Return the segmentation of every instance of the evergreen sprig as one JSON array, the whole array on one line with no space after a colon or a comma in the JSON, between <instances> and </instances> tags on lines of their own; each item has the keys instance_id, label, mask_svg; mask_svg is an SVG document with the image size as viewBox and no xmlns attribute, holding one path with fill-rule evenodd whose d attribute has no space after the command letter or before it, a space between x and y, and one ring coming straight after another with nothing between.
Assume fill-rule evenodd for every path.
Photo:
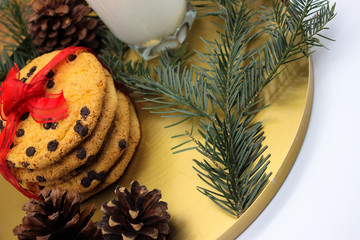
<instances>
[{"instance_id":1,"label":"evergreen sprig","mask_svg":"<svg viewBox=\"0 0 360 240\"><path fill-rule=\"evenodd\" d=\"M263 88L281 73L281 66L310 54L309 50L314 46L323 47L318 36L328 39L319 33L335 15L335 5L330 7L328 1L304 0L292 1L273 1L273 9L264 9L260 12L261 22L255 22L255 26L262 26L261 34L268 34L270 39L266 41L261 48L247 51L241 46L249 44L246 40L256 38L256 34L247 38L248 34L254 25L250 23L248 18L251 14L245 1L237 1L237 5L230 1L221 1L217 3L223 6L220 10L220 14L225 20L224 34L220 34L221 43L213 43L206 41L207 45L212 47L213 51L202 58L206 60L214 73L206 77L213 87L211 90L216 93L215 98L220 100L219 109L223 109L223 117L222 122L218 121L207 125L199 125L202 129L202 136L206 139L205 146L199 145L204 156L210 156L214 163L210 164L206 161L196 162L201 171L197 170L201 178L209 185L210 189L199 187L200 191L221 207L231 213L238 216L247 209L268 181L269 176L266 172L269 155L263 156L266 146L261 146L264 138L260 122L253 123L250 119L262 108L256 108L258 97ZM204 73L208 70L204 69L200 72ZM211 102L217 102L213 98Z\"/></svg>"},{"instance_id":2,"label":"evergreen sprig","mask_svg":"<svg viewBox=\"0 0 360 240\"><path fill-rule=\"evenodd\" d=\"M257 90L262 84L261 73L262 69L254 57L259 49L249 49L250 42L258 37L258 33L250 34L258 22L252 22L255 12L249 8L249 4L242 1L232 2L222 1L219 11L219 16L224 19L223 32L219 34L219 40L214 42L204 40L210 52L198 54L207 67L199 68L200 73L206 76L209 92L209 100L213 105L215 121L202 121L200 125L200 133L205 140L204 144L197 142L200 152L211 160L210 162L205 159L201 162L196 160L198 176L211 188L198 187L199 191L207 196L220 207L238 217L247 209L266 184L271 173L266 173L269 155L262 156L267 147L263 146L264 136L261 123L252 121L258 109L254 109L257 102Z\"/></svg>"},{"instance_id":3,"label":"evergreen sprig","mask_svg":"<svg viewBox=\"0 0 360 240\"><path fill-rule=\"evenodd\" d=\"M30 13L30 10L26 2L27 1L15 0L3 0L0 4L0 26L2 26L0 30L0 41L4 44L4 48L0 54L0 81L2 81L5 77L10 68L13 67L13 62L17 62L16 63L20 69L24 67L27 61L33 59L39 55L39 54L32 42L32 39L27 29L27 25L26 20Z\"/></svg>"},{"instance_id":4,"label":"evergreen sprig","mask_svg":"<svg viewBox=\"0 0 360 240\"><path fill-rule=\"evenodd\" d=\"M239 217L251 204L267 183L271 173L266 172L270 155L263 155L268 146L262 146L265 138L261 122L254 122L255 114L262 109L259 105L259 95L266 85L277 77L287 63L310 55L312 47L322 47L319 37L329 39L319 33L326 28L326 24L335 16L335 5L330 7L328 1L316 0L296 0L290 1L274 0L272 9L262 8L258 13L251 8L251 1L235 0L214 0L206 4L201 3L200 7L214 10L205 12L204 16L215 15L224 20L216 41L204 40L208 50L206 53L197 52L199 59L206 67L191 66L181 68L166 52L162 57L159 65L155 66L155 75L150 70L144 61L137 62L117 63L116 77L124 84L137 93L143 94L142 101L155 103L148 108L151 112L161 114L167 117L180 117L173 125L179 124L194 117L200 120L197 128L202 140L195 139L193 132L186 131L186 135L197 145L197 150L206 158L201 161L195 160L196 165L195 170L208 187L198 187L199 191L210 198L213 202L228 212ZM268 39L259 47L251 47L252 41L261 36L268 35ZM176 147L183 147L188 140ZM256 16L260 16L260 20L254 20ZM184 150L195 148L190 146Z\"/></svg>"}]
</instances>

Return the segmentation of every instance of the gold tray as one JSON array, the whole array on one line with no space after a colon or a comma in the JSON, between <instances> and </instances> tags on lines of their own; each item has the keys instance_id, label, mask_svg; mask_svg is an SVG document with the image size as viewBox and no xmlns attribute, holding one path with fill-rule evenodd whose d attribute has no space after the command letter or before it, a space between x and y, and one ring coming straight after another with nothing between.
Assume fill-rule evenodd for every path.
<instances>
[{"instance_id":1,"label":"gold tray","mask_svg":"<svg viewBox=\"0 0 360 240\"><path fill-rule=\"evenodd\" d=\"M150 190L157 188L161 190L163 196L162 200L168 202L172 228L171 239L200 239L234 239L251 224L271 200L278 190L288 174L294 162L302 144L309 122L313 96L313 74L311 60L303 59L289 65L280 77L266 87L262 94L266 104L270 102L271 106L260 112L256 119L263 122L266 139L264 144L270 146L264 154L271 153L270 162L267 172L272 172L269 182L259 196L246 212L238 220L225 212L196 190L196 186L206 186L198 177L192 168L194 164L192 159L203 160L202 156L195 151L186 152L178 154L172 154L171 148L182 142L183 139L172 139L171 136L190 128L191 123L167 129L163 128L175 120L148 113L141 109L142 104L136 103L137 112L141 123L142 138L135 155L124 174L118 182L85 202L83 206L89 203L95 203L98 209L93 218L94 222L100 220L102 216L100 209L101 203L116 197L113 191L116 184L129 187L132 180L137 180ZM0 199L0 239L16 239L11 230L20 223L25 213L21 210L22 205L29 200L21 194L2 178L0 176L0 191L2 195ZM197 34L214 32L212 25L205 18L195 21L188 40L190 47L202 51L204 50L204 45Z\"/></svg>"},{"instance_id":2,"label":"gold tray","mask_svg":"<svg viewBox=\"0 0 360 240\"><path fill-rule=\"evenodd\" d=\"M282 81L273 82L268 88L274 88L279 82L283 82L278 94L269 96L271 106L259 113L258 119L263 121L266 138L265 143L270 147L267 151L271 156L268 171L273 173L268 184L259 196L246 212L238 220L226 213L197 191L195 186L205 186L192 168L193 164L192 158L202 159L201 155L194 151L173 155L169 149L181 142L171 138L175 132L181 132L181 128L164 129L163 126L170 122L169 120L142 110L140 104L136 104L142 128L142 138L134 158L121 178L116 184L129 187L132 180L137 180L147 186L149 190L156 188L161 189L164 201L168 201L169 211L173 228L172 239L233 239L246 229L261 212L271 200L278 190L288 174L294 162L302 144L307 128L310 116L313 94L313 79L311 63L303 59L295 65L291 65L282 76ZM21 209L22 205L29 200L16 190L2 178L0 178L0 191L2 195L0 199L0 239L16 239L12 234L12 229L21 222L22 217L26 215ZM98 209L93 219L97 222L103 216L99 210L102 202L107 201L115 197L113 192L115 184L87 201L83 204L95 203Z\"/></svg>"}]
</instances>

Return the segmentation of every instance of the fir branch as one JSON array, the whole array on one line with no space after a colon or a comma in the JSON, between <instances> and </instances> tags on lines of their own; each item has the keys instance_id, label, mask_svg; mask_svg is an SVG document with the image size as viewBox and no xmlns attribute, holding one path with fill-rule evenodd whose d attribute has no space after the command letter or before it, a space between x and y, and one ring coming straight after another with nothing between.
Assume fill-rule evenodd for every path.
<instances>
[{"instance_id":1,"label":"fir branch","mask_svg":"<svg viewBox=\"0 0 360 240\"><path fill-rule=\"evenodd\" d=\"M253 117L259 109L253 110L257 98L264 87L279 75L279 67L296 59L300 59L299 54L309 55L308 50L314 46L322 46L316 36L335 15L334 11L335 7L330 8L327 1L291 1L287 4L283 1L274 1L273 9L265 13L263 19L267 24L264 28L264 32L269 33L272 40L265 42L264 48L247 53L235 44L238 43L248 44L248 42L243 43L252 25L245 26L240 24L247 24L247 7L243 0L222 10L225 21L224 35L220 34L221 43L206 42L213 51L205 55L200 54L205 62L209 62L212 72L207 77L213 87L213 91L219 90L215 96L218 100L218 107L224 111L224 120L213 123L211 128L205 125L200 126L204 129L200 134L206 139L205 148L197 141L201 153L209 158L213 163L194 161L202 171L197 169L199 175L214 191L200 187L199 190L217 204L229 212L238 216L247 209L265 185L269 177L266 171L269 155L265 157L262 155L267 147L261 146L264 139L261 129L261 123L252 123L245 118L246 115ZM241 63L248 61L247 65L241 69ZM310 17L315 10L316 16ZM238 111L231 111L234 106ZM237 83L233 88L233 82Z\"/></svg>"},{"instance_id":2,"label":"fir branch","mask_svg":"<svg viewBox=\"0 0 360 240\"><path fill-rule=\"evenodd\" d=\"M216 112L215 115L216 121L200 124L200 133L206 140L204 145L197 141L200 153L209 158L212 163L195 161L198 167L196 170L200 178L204 180L214 191L201 187L197 189L207 196L215 203L230 213L239 217L247 208L264 187L270 175L265 173L269 156L263 157L263 153L267 147L261 146L264 139L261 123L251 123L256 111L248 112L255 105L256 101L250 102L242 99L255 99L254 90L258 84L257 63L254 59L255 50L247 50L249 43L259 35L250 33L257 23L250 22L255 14L244 1L236 1L235 5L226 3L226 7L220 9L220 15L224 21L224 33L219 33L220 41L215 42L205 41L209 49L209 53L198 53L203 62L209 65L205 68L200 68L200 72L206 76L209 86L211 100L222 113L222 120Z\"/></svg>"},{"instance_id":3,"label":"fir branch","mask_svg":"<svg viewBox=\"0 0 360 240\"><path fill-rule=\"evenodd\" d=\"M276 73L282 65L283 65L311 54L310 50L314 47L325 47L321 43L319 37L330 39L319 33L326 29L326 24L335 17L335 4L330 7L329 2L322 0L292 0L288 4L282 1L275 1L273 5L273 9L268 9L264 8L261 15L267 24L264 28L264 32L268 33L271 37L271 41L267 41L263 50L263 53L265 57L264 61L265 77L264 83L265 85L272 81L277 75Z\"/></svg>"},{"instance_id":4,"label":"fir branch","mask_svg":"<svg viewBox=\"0 0 360 240\"><path fill-rule=\"evenodd\" d=\"M33 59L39 55L39 54L32 42L32 39L27 29L27 24L26 20L30 13L27 5L25 1L17 0L5 0L0 3L0 24L4 29L0 31L0 38L4 46L0 58L0 82L4 79L7 73L12 66L15 61L20 69L26 65L27 61ZM11 52L11 55L7 54Z\"/></svg>"},{"instance_id":5,"label":"fir branch","mask_svg":"<svg viewBox=\"0 0 360 240\"><path fill-rule=\"evenodd\" d=\"M251 9L250 1L238 0L212 0L213 11L207 13L217 16L224 21L218 40L214 41L204 40L208 51L205 53L197 52L200 60L208 66L201 68L194 66L182 68L177 54L164 54L159 65L154 67L155 72L151 73L149 66L144 61L132 62L122 62L124 46L115 41L116 45L110 48L118 50L121 54L117 56L108 49L101 57L111 65L116 78L132 90L143 96L142 101L156 104L146 108L152 112L171 117L181 117L173 126L193 118L200 119L197 131L203 140L195 139L193 132L186 134L196 145L199 152L206 158L202 161L195 160L197 174L209 187L198 187L199 191L208 197L216 204L228 212L239 217L251 204L267 183L271 173L266 172L270 155L264 155L267 146L262 146L265 138L261 122L254 122L255 115L264 108L258 107L259 95L265 86L279 75L286 64L311 54L310 49L315 46L323 47L319 38L326 38L320 32L326 29L326 25L335 15L335 6L330 7L328 1L314 0L273 1L273 9L264 9L260 12L262 22L253 19L258 14ZM266 41L261 48L249 48L252 41L260 35L268 34L270 39ZM262 26L262 31L252 34L253 30ZM188 140L174 148L183 147ZM191 147L177 152L195 148ZM211 4L202 6L209 8Z\"/></svg>"}]
</instances>

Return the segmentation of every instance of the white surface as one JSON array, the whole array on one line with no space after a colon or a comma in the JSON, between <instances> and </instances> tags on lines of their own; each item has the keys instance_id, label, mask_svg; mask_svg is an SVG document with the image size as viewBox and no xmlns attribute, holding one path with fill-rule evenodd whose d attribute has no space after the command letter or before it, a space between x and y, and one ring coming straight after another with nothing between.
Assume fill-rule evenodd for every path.
<instances>
[{"instance_id":1,"label":"white surface","mask_svg":"<svg viewBox=\"0 0 360 240\"><path fill-rule=\"evenodd\" d=\"M339 239L344 240L360 239L360 144L359 140L360 128L360 108L359 103L360 79L359 75L360 65L360 35L359 31L360 21L360 1L352 0L337 0L337 16L329 25L330 29L324 34L336 40L336 42L326 42L327 50L317 49L313 56L315 85L313 108L309 127L302 148L290 173L279 191L267 207L245 232L241 234L238 240L290 240L320 240L324 239L331 240Z\"/></svg>"}]
</instances>

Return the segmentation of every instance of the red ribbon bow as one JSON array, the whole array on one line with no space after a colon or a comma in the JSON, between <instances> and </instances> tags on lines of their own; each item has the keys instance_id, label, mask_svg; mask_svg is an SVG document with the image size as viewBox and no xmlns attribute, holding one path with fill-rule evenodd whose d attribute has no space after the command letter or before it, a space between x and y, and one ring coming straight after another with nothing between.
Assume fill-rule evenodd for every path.
<instances>
[{"instance_id":1,"label":"red ribbon bow","mask_svg":"<svg viewBox=\"0 0 360 240\"><path fill-rule=\"evenodd\" d=\"M28 191L21 186L14 175L7 166L6 157L14 138L17 127L17 123L21 116L28 112L29 112L36 122L43 123L53 122L63 118L67 117L67 111L66 100L64 97L62 92L58 94L47 94L46 92L45 85L48 80L45 75L57 64L77 50L87 48L79 47L68 47L60 52L33 77L31 81L27 84L20 81L20 73L16 64L9 72L5 80L0 87L0 115L2 119L7 121L7 123L0 135L0 172L7 181L26 196L30 198L34 198L39 199L34 194Z\"/></svg>"}]
</instances>

